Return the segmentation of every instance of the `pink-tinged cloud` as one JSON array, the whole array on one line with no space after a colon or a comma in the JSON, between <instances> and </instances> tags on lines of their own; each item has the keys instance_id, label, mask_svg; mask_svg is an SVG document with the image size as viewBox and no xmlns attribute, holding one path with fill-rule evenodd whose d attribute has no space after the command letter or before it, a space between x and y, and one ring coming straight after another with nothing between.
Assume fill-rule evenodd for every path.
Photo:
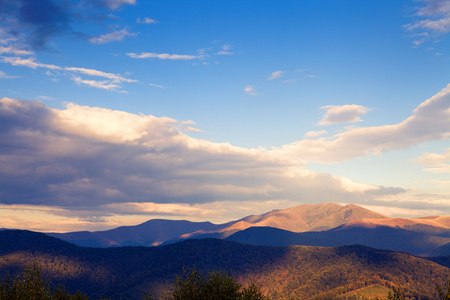
<instances>
[{"instance_id":1,"label":"pink-tinged cloud","mask_svg":"<svg viewBox=\"0 0 450 300\"><path fill-rule=\"evenodd\" d=\"M163 60L189 60L201 58L204 56L202 55L184 55L174 54L160 53L156 53L142 52L141 54L133 53L129 53L125 54L132 58L138 59L142 59L155 58Z\"/></svg>"}]
</instances>

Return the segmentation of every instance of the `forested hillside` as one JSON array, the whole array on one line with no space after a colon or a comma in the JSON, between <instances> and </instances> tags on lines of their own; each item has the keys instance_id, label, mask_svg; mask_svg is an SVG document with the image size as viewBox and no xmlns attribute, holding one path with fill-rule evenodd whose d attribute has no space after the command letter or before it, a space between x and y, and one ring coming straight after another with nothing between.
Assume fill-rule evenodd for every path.
<instances>
[{"instance_id":1,"label":"forested hillside","mask_svg":"<svg viewBox=\"0 0 450 300\"><path fill-rule=\"evenodd\" d=\"M450 269L430 261L407 254L373 249L358 245L328 248L304 246L274 247L254 246L214 239L189 240L181 243L159 247L84 248L38 233L26 231L0 231L0 273L15 272L36 261L42 268L43 274L56 283L64 283L73 294L77 289L94 299L102 297L109 297L113 299L141 299L145 292L151 291L157 296L162 296L183 268L195 267L207 271L219 270L229 273L243 283L253 281L260 285L264 293L271 299L345 299L351 296L350 292L373 286L390 288L399 285L403 286L408 294L419 299L435 298L435 285L444 286L450 275Z\"/></svg>"}]
</instances>

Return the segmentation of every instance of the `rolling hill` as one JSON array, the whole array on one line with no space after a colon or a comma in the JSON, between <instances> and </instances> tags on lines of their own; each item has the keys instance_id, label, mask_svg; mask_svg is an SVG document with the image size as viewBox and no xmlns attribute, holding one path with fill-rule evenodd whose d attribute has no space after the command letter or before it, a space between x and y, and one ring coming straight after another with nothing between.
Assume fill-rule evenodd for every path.
<instances>
[{"instance_id":1,"label":"rolling hill","mask_svg":"<svg viewBox=\"0 0 450 300\"><path fill-rule=\"evenodd\" d=\"M105 297L113 299L142 299L143 294L151 290L156 297L164 295L177 275L185 268L189 269L194 266L204 271L221 270L232 275L244 284L253 281L260 285L266 295L273 299L348 299L347 296L362 292L366 295L372 291L379 294L394 286L402 285L409 295L421 299L436 299L435 285L443 286L450 275L450 269L430 261L404 253L399 253L374 249L358 245L328 248L305 246L274 247L254 246L216 239L189 240L175 244L157 247L130 247L92 248L80 247L40 233L15 230L0 231L0 274L17 271L34 262L42 266L43 274L55 284L62 283L72 291L79 290L94 299Z\"/></svg>"}]
</instances>

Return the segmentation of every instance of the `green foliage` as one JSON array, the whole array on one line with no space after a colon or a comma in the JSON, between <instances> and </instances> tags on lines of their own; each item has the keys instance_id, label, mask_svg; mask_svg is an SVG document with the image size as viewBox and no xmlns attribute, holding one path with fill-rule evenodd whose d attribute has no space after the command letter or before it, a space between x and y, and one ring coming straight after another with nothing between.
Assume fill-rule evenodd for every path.
<instances>
[{"instance_id":1,"label":"green foliage","mask_svg":"<svg viewBox=\"0 0 450 300\"><path fill-rule=\"evenodd\" d=\"M188 273L185 269L183 276L178 276L173 288L172 295L167 299L174 300L184 300L186 299L195 300L264 300L265 298L256 284L252 283L247 287L244 287L229 275L221 272L213 272L206 275L196 269L194 269Z\"/></svg>"},{"instance_id":2,"label":"green foliage","mask_svg":"<svg viewBox=\"0 0 450 300\"><path fill-rule=\"evenodd\" d=\"M3 300L86 300L89 298L77 292L74 296L70 294L61 286L55 288L51 286L50 282L43 279L41 269L34 263L32 267L25 269L22 273L17 275L14 279L10 280L6 277L0 285L0 299Z\"/></svg>"}]
</instances>

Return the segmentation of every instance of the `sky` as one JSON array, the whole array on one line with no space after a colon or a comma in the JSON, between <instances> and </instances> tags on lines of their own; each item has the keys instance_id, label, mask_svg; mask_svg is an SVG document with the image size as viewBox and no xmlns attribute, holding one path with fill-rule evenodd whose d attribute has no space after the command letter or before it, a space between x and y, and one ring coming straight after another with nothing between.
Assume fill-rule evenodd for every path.
<instances>
[{"instance_id":1,"label":"sky","mask_svg":"<svg viewBox=\"0 0 450 300\"><path fill-rule=\"evenodd\" d=\"M0 0L0 227L52 232L104 230L125 225L135 225L150 219L180 219L221 223L247 216L304 204L334 203L359 205L392 217L415 217L450 214L450 0L221 0L217 1L195 0Z\"/></svg>"}]
</instances>

